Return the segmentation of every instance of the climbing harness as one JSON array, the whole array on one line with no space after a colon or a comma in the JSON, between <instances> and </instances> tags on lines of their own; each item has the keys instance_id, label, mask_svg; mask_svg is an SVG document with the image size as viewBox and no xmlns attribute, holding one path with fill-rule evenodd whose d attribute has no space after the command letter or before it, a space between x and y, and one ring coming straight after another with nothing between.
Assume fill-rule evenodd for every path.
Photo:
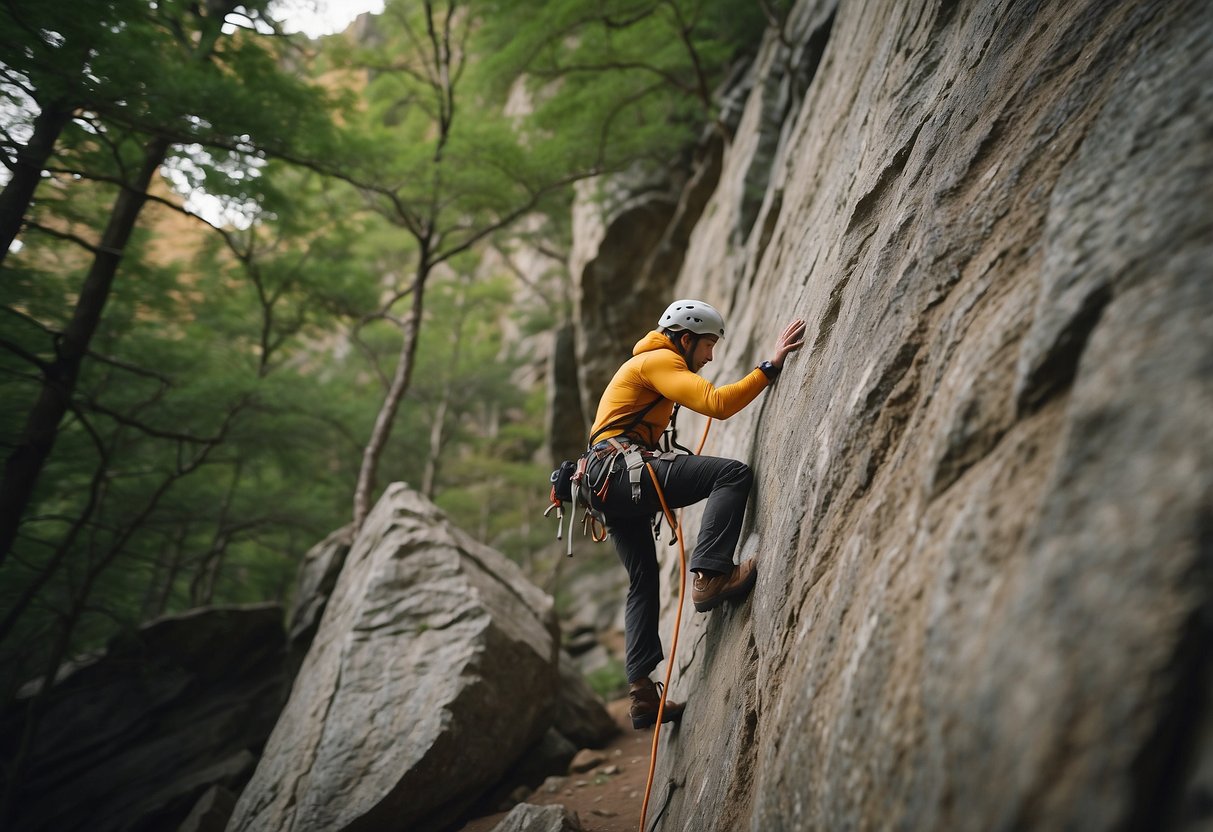
<instances>
[{"instance_id":1,"label":"climbing harness","mask_svg":"<svg viewBox=\"0 0 1213 832\"><path fill-rule=\"evenodd\" d=\"M641 470L645 461L655 456L630 433L640 425L644 418L664 397L659 395L634 415L603 426L591 436L588 449L576 461L565 460L550 475L550 502L544 513L545 518L555 511L557 520L556 540L564 538L565 502L583 508L581 520L583 536L588 536L597 543L605 542L607 535L605 515L594 506L593 498L597 498L600 506L605 501L611 476L620 457L627 467L633 502L639 502ZM589 482L588 469L590 459L605 460L596 482ZM569 512L566 556L573 557L573 537L574 511ZM600 442L594 442L600 434L613 429L621 429L621 433Z\"/></svg>"}]
</instances>

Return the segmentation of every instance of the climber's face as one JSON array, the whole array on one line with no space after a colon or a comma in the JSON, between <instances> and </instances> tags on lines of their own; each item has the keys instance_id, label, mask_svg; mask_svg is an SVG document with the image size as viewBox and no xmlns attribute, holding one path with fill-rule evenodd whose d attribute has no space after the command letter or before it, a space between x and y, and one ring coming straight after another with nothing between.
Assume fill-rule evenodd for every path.
<instances>
[{"instance_id":1,"label":"climber's face","mask_svg":"<svg viewBox=\"0 0 1213 832\"><path fill-rule=\"evenodd\" d=\"M699 338L692 349L689 343L693 340L691 336L683 336L686 340L684 341L685 347L692 350L688 356L688 364L691 370L697 373L708 363L712 360L714 347L719 339L716 335L704 335Z\"/></svg>"}]
</instances>

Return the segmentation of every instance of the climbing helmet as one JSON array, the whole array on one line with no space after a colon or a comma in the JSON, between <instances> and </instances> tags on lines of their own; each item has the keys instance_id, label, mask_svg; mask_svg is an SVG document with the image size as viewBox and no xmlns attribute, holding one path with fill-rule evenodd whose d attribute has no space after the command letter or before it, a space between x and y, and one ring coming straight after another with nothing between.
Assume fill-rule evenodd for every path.
<instances>
[{"instance_id":1,"label":"climbing helmet","mask_svg":"<svg viewBox=\"0 0 1213 832\"><path fill-rule=\"evenodd\" d=\"M661 317L658 327L675 331L686 331L699 335L714 335L724 338L724 322L720 313L712 306L700 300L690 299L680 299L670 304Z\"/></svg>"}]
</instances>

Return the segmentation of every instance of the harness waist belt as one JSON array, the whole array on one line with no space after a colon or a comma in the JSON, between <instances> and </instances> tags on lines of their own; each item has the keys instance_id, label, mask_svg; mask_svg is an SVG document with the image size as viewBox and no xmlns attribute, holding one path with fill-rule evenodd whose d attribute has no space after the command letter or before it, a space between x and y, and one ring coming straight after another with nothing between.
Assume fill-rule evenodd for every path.
<instances>
[{"instance_id":1,"label":"harness waist belt","mask_svg":"<svg viewBox=\"0 0 1213 832\"><path fill-rule=\"evenodd\" d=\"M612 455L617 452L620 448L627 448L635 446L648 453L649 448L623 435L617 437L612 437L606 440L602 440L591 447L590 452L596 459L600 460Z\"/></svg>"}]
</instances>

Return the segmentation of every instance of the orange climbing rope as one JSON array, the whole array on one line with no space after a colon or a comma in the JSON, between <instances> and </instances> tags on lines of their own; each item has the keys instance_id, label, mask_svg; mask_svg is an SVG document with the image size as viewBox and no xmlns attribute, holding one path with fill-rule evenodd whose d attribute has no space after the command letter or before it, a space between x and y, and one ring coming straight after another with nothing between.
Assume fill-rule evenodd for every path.
<instances>
[{"instance_id":1,"label":"orange climbing rope","mask_svg":"<svg viewBox=\"0 0 1213 832\"><path fill-rule=\"evenodd\" d=\"M646 462L646 466L661 504L663 513L679 544L680 568L680 585L677 610L670 653L667 663L665 678L661 692L651 746L650 760L640 820L640 832L644 832L655 768L658 744L663 715L677 650L685 589L687 569L685 550L680 524L680 515L676 519L667 503L657 475L650 463ZM709 417L695 454L699 455L705 444L712 421Z\"/></svg>"}]
</instances>

